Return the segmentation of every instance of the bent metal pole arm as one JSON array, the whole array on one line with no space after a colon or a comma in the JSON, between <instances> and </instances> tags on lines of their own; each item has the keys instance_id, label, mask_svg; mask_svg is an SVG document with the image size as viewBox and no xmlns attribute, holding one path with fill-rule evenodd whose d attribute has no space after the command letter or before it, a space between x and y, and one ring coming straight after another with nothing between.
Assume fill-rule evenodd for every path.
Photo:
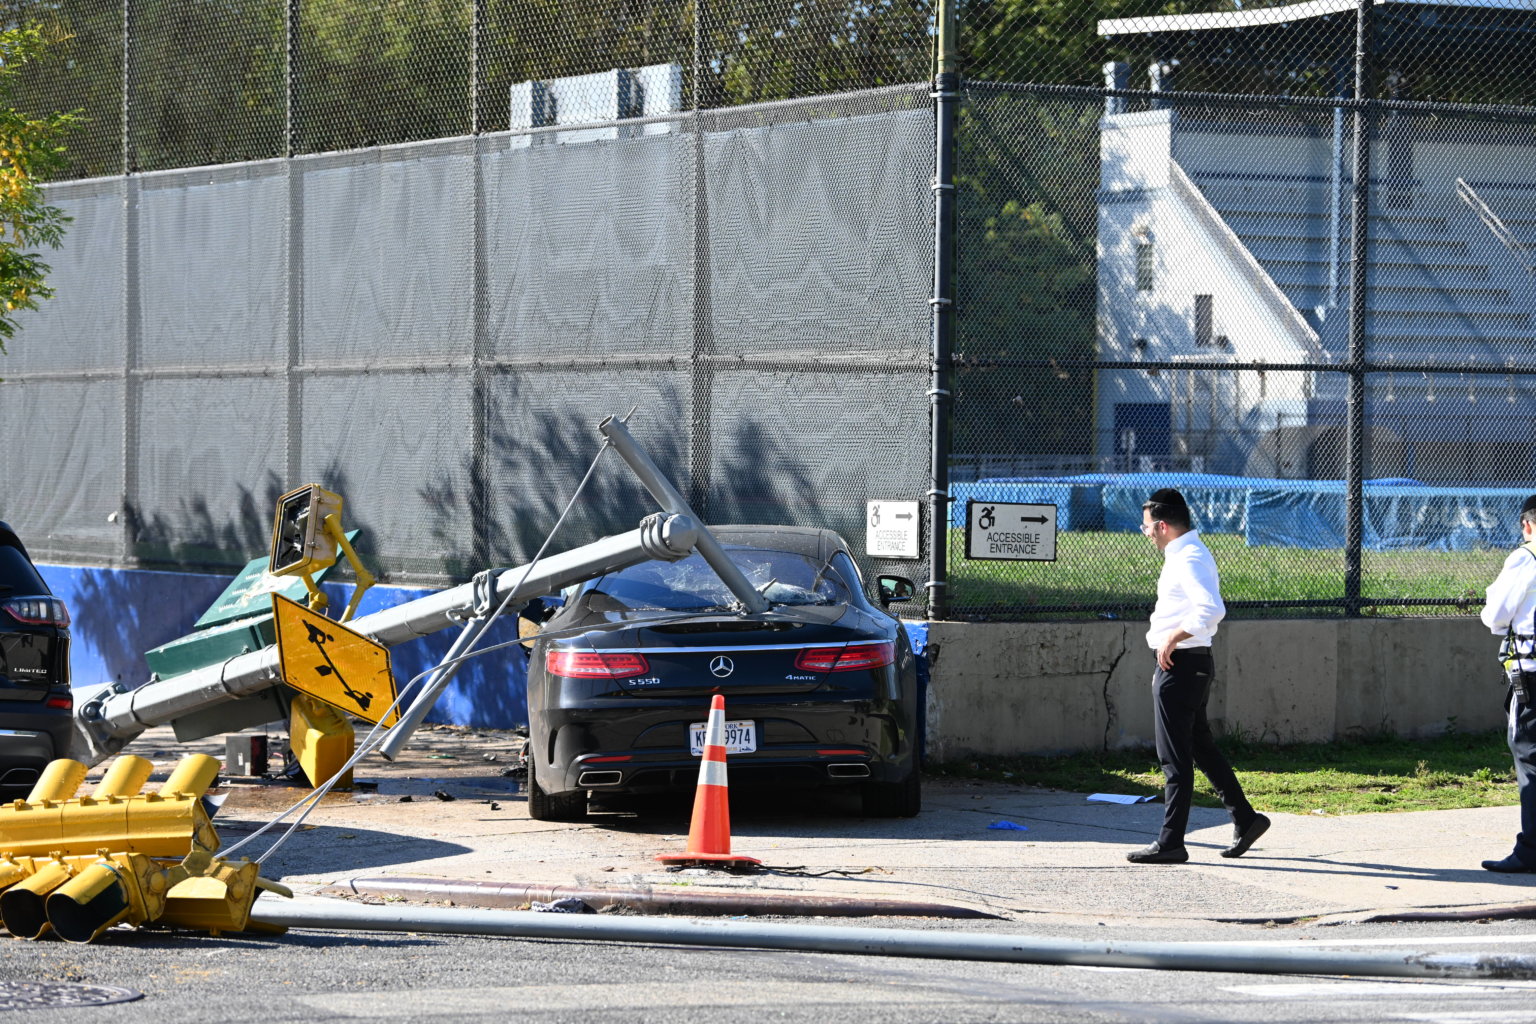
<instances>
[{"instance_id":1,"label":"bent metal pole arm","mask_svg":"<svg viewBox=\"0 0 1536 1024\"><path fill-rule=\"evenodd\" d=\"M622 420L611 416L601 422L598 429L613 446L664 510L689 517L694 523L700 523L697 544L698 552L750 613L759 614L768 611L770 606L764 597L756 591L681 495L645 452L636 444Z\"/></svg>"},{"instance_id":2,"label":"bent metal pole arm","mask_svg":"<svg viewBox=\"0 0 1536 1024\"><path fill-rule=\"evenodd\" d=\"M347 627L392 647L490 613L502 603L514 608L518 602L651 559L674 561L690 554L700 533L697 523L683 515L652 515L638 529L543 558L532 566L482 573L474 581L348 621ZM279 651L274 645L125 693L109 686L76 698L76 732L93 764L115 753L147 727L168 723L186 714L228 702L265 690L281 682Z\"/></svg>"}]
</instances>

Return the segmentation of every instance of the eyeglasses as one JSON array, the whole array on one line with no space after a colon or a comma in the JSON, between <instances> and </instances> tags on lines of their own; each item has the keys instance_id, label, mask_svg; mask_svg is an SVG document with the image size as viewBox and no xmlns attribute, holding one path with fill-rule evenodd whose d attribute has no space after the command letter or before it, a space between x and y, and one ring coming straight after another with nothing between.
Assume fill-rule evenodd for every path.
<instances>
[{"instance_id":1,"label":"eyeglasses","mask_svg":"<svg viewBox=\"0 0 1536 1024\"><path fill-rule=\"evenodd\" d=\"M1154 534L1156 526L1164 521L1159 520L1155 520L1150 523L1144 523L1140 525L1140 529L1144 536L1150 537Z\"/></svg>"}]
</instances>

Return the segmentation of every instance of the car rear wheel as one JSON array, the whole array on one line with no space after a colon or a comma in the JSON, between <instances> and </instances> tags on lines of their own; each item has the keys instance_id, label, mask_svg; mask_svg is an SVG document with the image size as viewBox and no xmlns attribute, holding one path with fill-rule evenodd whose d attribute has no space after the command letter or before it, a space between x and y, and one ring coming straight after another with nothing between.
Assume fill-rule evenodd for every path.
<instances>
[{"instance_id":1,"label":"car rear wheel","mask_svg":"<svg viewBox=\"0 0 1536 1024\"><path fill-rule=\"evenodd\" d=\"M548 794L538 784L534 767L530 762L527 774L527 800L530 817L535 820L545 821L570 822L585 820L587 815L587 797L584 791L559 794Z\"/></svg>"},{"instance_id":2,"label":"car rear wheel","mask_svg":"<svg viewBox=\"0 0 1536 1024\"><path fill-rule=\"evenodd\" d=\"M862 809L865 816L891 818L917 816L921 810L921 774L914 768L905 779L892 783L865 783L861 790Z\"/></svg>"}]
</instances>

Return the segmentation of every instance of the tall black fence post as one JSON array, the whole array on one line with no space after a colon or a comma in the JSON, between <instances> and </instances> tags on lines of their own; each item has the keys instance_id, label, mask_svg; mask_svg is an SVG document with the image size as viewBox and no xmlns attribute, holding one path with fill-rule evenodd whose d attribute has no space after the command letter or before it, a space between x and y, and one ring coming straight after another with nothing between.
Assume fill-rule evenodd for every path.
<instances>
[{"instance_id":1,"label":"tall black fence post","mask_svg":"<svg viewBox=\"0 0 1536 1024\"><path fill-rule=\"evenodd\" d=\"M123 265L124 365L123 429L121 442L122 478L121 552L126 564L135 564L138 558L138 540L140 453L140 412L142 404L142 382L140 371L142 332L142 311L140 291L140 191L132 135L135 78L134 55L137 21L136 0L123 0L121 8L121 172L123 176L124 219L123 232L124 260Z\"/></svg>"},{"instance_id":2,"label":"tall black fence post","mask_svg":"<svg viewBox=\"0 0 1536 1024\"><path fill-rule=\"evenodd\" d=\"M487 0L471 0L469 51L469 147L471 195L471 387L471 414L472 432L469 473L471 530L470 568L492 564L493 504L491 494L491 461L493 454L490 383L486 377L491 348L487 320L488 292L487 213L483 145L482 63L486 36Z\"/></svg>"},{"instance_id":3,"label":"tall black fence post","mask_svg":"<svg viewBox=\"0 0 1536 1024\"><path fill-rule=\"evenodd\" d=\"M933 296L930 301L932 329L930 406L931 448L930 513L928 527L929 579L926 584L929 620L944 619L948 609L947 576L950 495L948 491L952 409L951 362L954 327L954 262L956 229L955 154L956 114L960 96L959 59L955 0L940 0L937 11L938 47L932 94L935 104L936 135L935 170L933 182L935 239Z\"/></svg>"},{"instance_id":4,"label":"tall black fence post","mask_svg":"<svg viewBox=\"0 0 1536 1024\"><path fill-rule=\"evenodd\" d=\"M1374 123L1374 110L1369 101L1372 88L1373 0L1359 0L1354 68L1353 155L1350 225L1351 233L1347 374L1345 607L1347 616L1357 616L1360 611L1363 533L1363 480L1366 442L1365 413L1365 371L1367 356L1367 269L1370 193L1371 134Z\"/></svg>"},{"instance_id":5,"label":"tall black fence post","mask_svg":"<svg viewBox=\"0 0 1536 1024\"><path fill-rule=\"evenodd\" d=\"M695 0L693 7L692 107L690 119L693 143L691 309L692 352L690 370L688 478L685 492L693 509L708 520L714 447L712 403L717 346L712 315L712 272L704 108L709 99L703 95L705 79L706 12L705 0Z\"/></svg>"},{"instance_id":6,"label":"tall black fence post","mask_svg":"<svg viewBox=\"0 0 1536 1024\"><path fill-rule=\"evenodd\" d=\"M301 147L298 88L301 50L301 0L286 0L284 27L284 152L287 188L286 239L285 253L287 306L286 329L286 362L285 487L297 485L302 469L302 379L299 369L302 359L303 289L303 177L295 159Z\"/></svg>"}]
</instances>

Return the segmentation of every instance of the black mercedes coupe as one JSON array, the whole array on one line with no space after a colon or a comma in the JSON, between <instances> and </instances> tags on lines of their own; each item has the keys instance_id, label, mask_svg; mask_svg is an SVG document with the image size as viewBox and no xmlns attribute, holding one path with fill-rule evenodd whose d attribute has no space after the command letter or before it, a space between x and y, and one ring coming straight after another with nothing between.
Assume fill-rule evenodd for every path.
<instances>
[{"instance_id":1,"label":"black mercedes coupe","mask_svg":"<svg viewBox=\"0 0 1536 1024\"><path fill-rule=\"evenodd\" d=\"M872 602L844 540L830 530L771 526L722 526L713 529L724 550L771 606L765 614L738 615L732 593L697 552L678 562L650 561L571 587L531 648L528 686L530 737L526 756L529 810L535 820L571 821L586 817L589 795L636 795L694 788L711 696L724 695L730 786L858 786L866 816L915 817L921 806L918 740L918 692L915 660L903 624L883 609L893 601L911 600L914 585L903 577L881 576Z\"/></svg>"}]
</instances>

